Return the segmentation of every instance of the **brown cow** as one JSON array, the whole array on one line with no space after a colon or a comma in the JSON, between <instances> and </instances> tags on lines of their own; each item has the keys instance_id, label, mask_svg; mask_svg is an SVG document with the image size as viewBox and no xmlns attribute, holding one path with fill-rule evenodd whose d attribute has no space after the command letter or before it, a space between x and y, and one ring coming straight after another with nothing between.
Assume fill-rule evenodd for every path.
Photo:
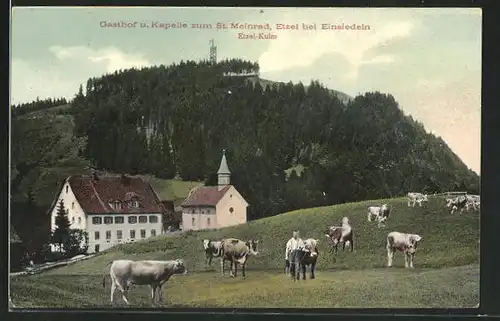
<instances>
[{"instance_id":1,"label":"brown cow","mask_svg":"<svg viewBox=\"0 0 500 321\"><path fill-rule=\"evenodd\" d=\"M224 262L227 261L231 262L230 275L232 277L237 277L237 265L240 264L242 268L242 278L246 278L245 269L246 265L249 255L258 255L258 240L243 241L238 239L232 238L228 238L221 241L222 248L221 265L221 273L223 277L225 275L224 270ZM233 272L233 264L234 266L234 275Z\"/></svg>"}]
</instances>

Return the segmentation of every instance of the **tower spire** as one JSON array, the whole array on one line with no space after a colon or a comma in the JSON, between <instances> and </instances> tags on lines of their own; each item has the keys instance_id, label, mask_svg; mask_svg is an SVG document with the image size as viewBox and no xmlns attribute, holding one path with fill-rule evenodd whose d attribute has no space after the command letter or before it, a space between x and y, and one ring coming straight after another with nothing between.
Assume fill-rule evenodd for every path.
<instances>
[{"instance_id":1,"label":"tower spire","mask_svg":"<svg viewBox=\"0 0 500 321\"><path fill-rule=\"evenodd\" d=\"M230 175L231 173L227 164L227 161L225 153L226 151L227 150L223 149L221 162L217 173L218 175L218 182L219 190L230 184Z\"/></svg>"}]
</instances>

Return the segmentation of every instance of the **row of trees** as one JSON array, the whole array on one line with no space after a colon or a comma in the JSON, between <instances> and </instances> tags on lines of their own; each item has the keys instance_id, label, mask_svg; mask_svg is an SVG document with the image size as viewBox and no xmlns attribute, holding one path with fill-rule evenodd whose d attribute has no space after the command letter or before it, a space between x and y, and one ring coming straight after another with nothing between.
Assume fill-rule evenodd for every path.
<instances>
[{"instance_id":1,"label":"row of trees","mask_svg":"<svg viewBox=\"0 0 500 321\"><path fill-rule=\"evenodd\" d=\"M37 96L37 100L31 102L18 104L16 105L12 105L12 116L19 116L35 111L46 109L57 106L69 104L65 98L48 98L41 101Z\"/></svg>"}]
</instances>

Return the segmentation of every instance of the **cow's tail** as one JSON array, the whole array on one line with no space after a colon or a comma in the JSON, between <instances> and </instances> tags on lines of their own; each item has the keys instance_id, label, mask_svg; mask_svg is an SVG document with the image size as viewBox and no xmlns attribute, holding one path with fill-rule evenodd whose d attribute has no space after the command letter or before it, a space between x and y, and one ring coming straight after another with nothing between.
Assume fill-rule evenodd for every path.
<instances>
[{"instance_id":1,"label":"cow's tail","mask_svg":"<svg viewBox=\"0 0 500 321\"><path fill-rule=\"evenodd\" d=\"M103 288L105 288L105 280L106 274L103 275L102 284ZM112 264L113 262L111 261L109 262L105 265L105 268Z\"/></svg>"}]
</instances>

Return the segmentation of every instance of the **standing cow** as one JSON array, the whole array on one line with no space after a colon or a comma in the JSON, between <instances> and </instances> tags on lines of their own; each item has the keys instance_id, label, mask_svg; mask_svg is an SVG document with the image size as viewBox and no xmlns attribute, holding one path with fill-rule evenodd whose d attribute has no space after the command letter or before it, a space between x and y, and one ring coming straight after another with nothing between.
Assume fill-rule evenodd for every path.
<instances>
[{"instance_id":1,"label":"standing cow","mask_svg":"<svg viewBox=\"0 0 500 321\"><path fill-rule=\"evenodd\" d=\"M463 212L465 208L466 209L468 201L466 196L462 195L461 195L457 197L448 202L447 206L450 207L451 207L451 213L449 214L453 214L455 211L460 210L460 212Z\"/></svg>"},{"instance_id":2,"label":"standing cow","mask_svg":"<svg viewBox=\"0 0 500 321\"><path fill-rule=\"evenodd\" d=\"M413 268L413 262L414 258L417 248L418 243L422 240L421 236L416 234L402 233L394 231L395 232L390 232L387 236L387 244L386 248L387 250L388 262L387 266L392 267L394 255L396 251L403 252L405 255L405 268Z\"/></svg>"},{"instance_id":3,"label":"standing cow","mask_svg":"<svg viewBox=\"0 0 500 321\"><path fill-rule=\"evenodd\" d=\"M221 241L222 243L221 273L223 277L225 275L224 266L225 261L229 261L231 263L230 272L230 277L237 277L237 265L240 264L242 268L242 278L246 278L245 270L247 261L250 255L258 255L258 240L243 241L238 239L232 238L228 238ZM234 267L234 274L233 271L233 265Z\"/></svg>"},{"instance_id":4,"label":"standing cow","mask_svg":"<svg viewBox=\"0 0 500 321\"><path fill-rule=\"evenodd\" d=\"M367 218L368 222L371 222L374 217L377 222L378 222L378 227L380 228L386 224L384 223L388 220L390 213L391 209L390 208L387 204L383 204L382 206L372 206L368 207Z\"/></svg>"},{"instance_id":5,"label":"standing cow","mask_svg":"<svg viewBox=\"0 0 500 321\"><path fill-rule=\"evenodd\" d=\"M342 242L342 250L345 250L346 245L350 246L350 251L353 252L354 243L353 240L353 229L348 218L344 217L342 220L342 226L331 226L325 231L325 235L332 243L332 247L330 248L330 252L338 252L338 244Z\"/></svg>"},{"instance_id":6,"label":"standing cow","mask_svg":"<svg viewBox=\"0 0 500 321\"><path fill-rule=\"evenodd\" d=\"M428 200L428 195L426 194L418 193L414 192L410 192L407 194L408 202L408 207L412 206L413 208L417 202L421 208L423 202L427 202Z\"/></svg>"},{"instance_id":7,"label":"standing cow","mask_svg":"<svg viewBox=\"0 0 500 321\"><path fill-rule=\"evenodd\" d=\"M151 297L154 304L155 302L155 295L157 291L159 303L163 301L162 287L174 274L187 274L187 270L182 259L176 259L178 260L160 261L145 260L143 261L121 260L116 260L109 263L105 266L111 265L109 274L111 278L111 303L114 304L114 296L116 289L121 292L123 301L129 305L126 295L131 284L140 285L149 285L151 289ZM103 277L102 286L105 287L105 277Z\"/></svg>"}]
</instances>

